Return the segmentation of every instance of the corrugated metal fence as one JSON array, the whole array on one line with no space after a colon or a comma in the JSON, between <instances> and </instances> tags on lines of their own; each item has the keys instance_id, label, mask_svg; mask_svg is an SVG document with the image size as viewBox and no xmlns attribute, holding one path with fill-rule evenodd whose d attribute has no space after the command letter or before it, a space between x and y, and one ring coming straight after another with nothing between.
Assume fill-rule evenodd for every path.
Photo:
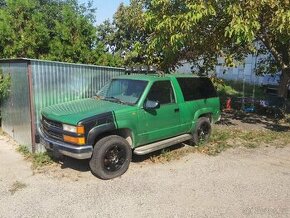
<instances>
[{"instance_id":1,"label":"corrugated metal fence","mask_svg":"<svg viewBox=\"0 0 290 218\"><path fill-rule=\"evenodd\" d=\"M92 97L110 78L125 74L124 68L115 68L91 65L79 64L75 64L60 62L46 61L31 59L9 59L7 60L0 60L0 69L6 74L10 74L12 80L9 97L1 107L2 115L2 126L3 130L13 137L17 141L22 144L29 145L34 145L36 135L40 119L40 112L42 108L55 104L82 98Z\"/></svg>"},{"instance_id":2,"label":"corrugated metal fence","mask_svg":"<svg viewBox=\"0 0 290 218\"><path fill-rule=\"evenodd\" d=\"M120 68L100 67L100 66L77 64L72 64L57 62L53 62L33 60L31 63L31 67L32 75L35 111L36 121L39 121L41 108L51 105L59 103L93 96L107 81L114 77L124 74L124 69Z\"/></svg>"},{"instance_id":3,"label":"corrugated metal fence","mask_svg":"<svg viewBox=\"0 0 290 218\"><path fill-rule=\"evenodd\" d=\"M24 145L31 145L31 126L29 98L28 80L27 71L27 62L19 62L15 61L14 63L0 63L0 68L5 75L10 75L11 79L11 85L9 91L9 97L1 106L2 129L17 141Z\"/></svg>"}]
</instances>

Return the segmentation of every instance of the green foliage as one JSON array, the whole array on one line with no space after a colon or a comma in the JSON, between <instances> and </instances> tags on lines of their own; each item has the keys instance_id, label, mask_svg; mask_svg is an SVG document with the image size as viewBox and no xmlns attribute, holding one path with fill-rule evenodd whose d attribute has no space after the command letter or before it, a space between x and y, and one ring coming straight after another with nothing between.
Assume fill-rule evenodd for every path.
<instances>
[{"instance_id":1,"label":"green foliage","mask_svg":"<svg viewBox=\"0 0 290 218\"><path fill-rule=\"evenodd\" d=\"M246 97L251 97L253 96L253 92L255 92L254 94L256 98L261 98L265 97L264 89L260 86L247 83L243 84L243 82L241 81L225 81L225 87L227 95L235 96L238 97L242 97L243 95ZM243 87L244 85L244 89L243 91Z\"/></svg>"},{"instance_id":2,"label":"green foliage","mask_svg":"<svg viewBox=\"0 0 290 218\"><path fill-rule=\"evenodd\" d=\"M43 167L44 166L49 165L53 163L53 161L50 156L46 153L35 153L37 154L33 154L32 159L33 157L32 162L32 168L36 169L37 168Z\"/></svg>"},{"instance_id":3,"label":"green foliage","mask_svg":"<svg viewBox=\"0 0 290 218\"><path fill-rule=\"evenodd\" d=\"M24 145L20 145L19 148L18 146L16 150L20 153L26 157L28 157L30 154L30 152L28 148L26 148L28 147Z\"/></svg>"},{"instance_id":4,"label":"green foliage","mask_svg":"<svg viewBox=\"0 0 290 218\"><path fill-rule=\"evenodd\" d=\"M97 37L97 29L94 25L95 17L95 9L91 7L91 2L86 5L80 5L74 0L66 0L62 1L54 0L6 0L0 3L0 58L10 58L23 57L52 60L91 64L99 64L104 65L110 64L111 66L118 65L120 61L110 53L106 51L105 44Z\"/></svg>"},{"instance_id":5,"label":"green foliage","mask_svg":"<svg viewBox=\"0 0 290 218\"><path fill-rule=\"evenodd\" d=\"M32 162L32 168L35 169L48 165L52 164L53 162L53 161L49 155L45 152L46 153L32 153L28 150L27 146L23 145L20 145L17 149L17 151L23 155L24 157Z\"/></svg>"},{"instance_id":6,"label":"green foliage","mask_svg":"<svg viewBox=\"0 0 290 218\"><path fill-rule=\"evenodd\" d=\"M277 146L277 144L284 146L289 145L290 141L290 135L286 132L279 132L266 130L245 130L215 126L211 136L209 142L196 146L187 146L182 148L174 149L169 148L161 151L160 155L154 155L150 157L150 161L154 163L163 163L182 158L190 153L196 153L196 152L214 156L230 148L244 147L251 149L259 147L262 144L268 146Z\"/></svg>"},{"instance_id":7,"label":"green foliage","mask_svg":"<svg viewBox=\"0 0 290 218\"><path fill-rule=\"evenodd\" d=\"M116 39L122 39L121 42L127 42L121 46L116 46L117 50L125 48L127 52L127 56L146 60L146 63L155 64L161 69L165 71L174 69L180 62L185 60L193 64L200 74L206 74L211 71L214 71L214 67L217 63L217 57L223 57L225 61L225 66L235 66L241 63L248 54L264 54L264 59L259 61L257 68L259 73L276 73L278 69L282 71L281 88L280 94L285 96L285 90L290 81L290 7L289 0L248 0L242 1L238 0L230 1L224 0L218 1L214 0L188 1L163 0L143 1L138 1L134 0L128 7L121 6L115 15L116 31L120 35L112 41L118 43ZM137 14L130 11L134 7ZM136 10L136 2L140 2Z\"/></svg>"},{"instance_id":8,"label":"green foliage","mask_svg":"<svg viewBox=\"0 0 290 218\"><path fill-rule=\"evenodd\" d=\"M143 6L143 0L132 0L129 6L125 6L124 4L121 4L114 15L113 23L106 21L102 24L98 26L98 35L101 37L98 39L102 40L107 47L107 49L123 59L125 65L134 65L137 63L146 63L145 48L146 42L148 35L148 30L145 25L145 22Z\"/></svg>"},{"instance_id":9,"label":"green foliage","mask_svg":"<svg viewBox=\"0 0 290 218\"><path fill-rule=\"evenodd\" d=\"M0 68L0 104L2 103L4 99L8 96L9 92L9 90L11 83L11 77L8 75L5 76Z\"/></svg>"},{"instance_id":10,"label":"green foliage","mask_svg":"<svg viewBox=\"0 0 290 218\"><path fill-rule=\"evenodd\" d=\"M247 54L256 51L252 41L259 40L263 42L262 49L266 49L271 52L279 46L284 45L284 49L289 50L289 22L290 16L288 0L272 1L273 0L222 1L163 1L157 0L145 3L147 10L145 13L146 23L154 34L151 35L148 50L148 52L155 53L159 51L163 53L164 61L174 53L181 55L181 59L189 58L192 61L197 61L201 59L210 58L218 54L225 57L227 65L233 64L234 60L243 57L237 52L240 50ZM269 37L270 44L264 40ZM278 51L279 55L283 53Z\"/></svg>"},{"instance_id":11,"label":"green foliage","mask_svg":"<svg viewBox=\"0 0 290 218\"><path fill-rule=\"evenodd\" d=\"M219 84L216 86L217 92L218 90L219 95L226 96L238 96L239 94L240 93L231 86L226 84Z\"/></svg>"}]
</instances>

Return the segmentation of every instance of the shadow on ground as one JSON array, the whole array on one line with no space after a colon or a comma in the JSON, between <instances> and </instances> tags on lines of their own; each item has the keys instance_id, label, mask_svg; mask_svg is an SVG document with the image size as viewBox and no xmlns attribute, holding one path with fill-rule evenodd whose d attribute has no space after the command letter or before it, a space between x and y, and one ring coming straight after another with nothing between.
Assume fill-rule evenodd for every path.
<instances>
[{"instance_id":1,"label":"shadow on ground","mask_svg":"<svg viewBox=\"0 0 290 218\"><path fill-rule=\"evenodd\" d=\"M89 163L89 159L83 160L79 160L65 156L62 156L55 159L55 162L59 163L61 167L61 169L64 169L69 168L77 171L84 172L90 171Z\"/></svg>"},{"instance_id":2,"label":"shadow on ground","mask_svg":"<svg viewBox=\"0 0 290 218\"><path fill-rule=\"evenodd\" d=\"M67 168L82 172L85 172L90 171L89 163L89 159L83 160L79 160L65 156L61 156L59 154L56 158L54 155L53 159L56 163L60 164L62 170L63 169L67 169ZM185 145L184 143L181 143L174 145L165 149L163 149L144 155L134 155L136 154L132 153L132 162L135 163L139 163L144 161L149 160L154 157L157 156L161 155L165 151L167 152L179 149L184 147Z\"/></svg>"}]
</instances>

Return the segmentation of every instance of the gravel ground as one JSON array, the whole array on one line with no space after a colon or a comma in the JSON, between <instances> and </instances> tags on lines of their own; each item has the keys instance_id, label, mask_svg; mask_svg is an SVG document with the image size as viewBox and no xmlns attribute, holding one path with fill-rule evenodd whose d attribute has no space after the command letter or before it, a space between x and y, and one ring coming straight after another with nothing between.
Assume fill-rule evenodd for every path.
<instances>
[{"instance_id":1,"label":"gravel ground","mask_svg":"<svg viewBox=\"0 0 290 218\"><path fill-rule=\"evenodd\" d=\"M144 161L132 163L128 171L122 177L108 181L103 181L96 178L90 173L86 161L70 161L61 165L52 166L40 173L33 173L28 162L19 154L15 150L15 145L6 137L0 135L0 217L149 217L290 217L290 145L283 148L267 147L252 150L240 148L233 150L229 149L216 157L199 154L190 154L182 159L163 164L162 163L154 164Z\"/></svg>"}]
</instances>

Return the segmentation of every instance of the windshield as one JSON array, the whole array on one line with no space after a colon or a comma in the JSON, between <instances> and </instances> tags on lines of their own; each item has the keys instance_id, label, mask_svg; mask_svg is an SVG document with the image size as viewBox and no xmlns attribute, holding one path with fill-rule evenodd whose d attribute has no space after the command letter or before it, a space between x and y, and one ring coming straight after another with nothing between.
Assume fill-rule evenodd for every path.
<instances>
[{"instance_id":1,"label":"windshield","mask_svg":"<svg viewBox=\"0 0 290 218\"><path fill-rule=\"evenodd\" d=\"M132 105L136 104L141 96L148 82L146 81L139 80L123 79L113 79L98 92L97 95L101 99L120 103Z\"/></svg>"}]
</instances>

